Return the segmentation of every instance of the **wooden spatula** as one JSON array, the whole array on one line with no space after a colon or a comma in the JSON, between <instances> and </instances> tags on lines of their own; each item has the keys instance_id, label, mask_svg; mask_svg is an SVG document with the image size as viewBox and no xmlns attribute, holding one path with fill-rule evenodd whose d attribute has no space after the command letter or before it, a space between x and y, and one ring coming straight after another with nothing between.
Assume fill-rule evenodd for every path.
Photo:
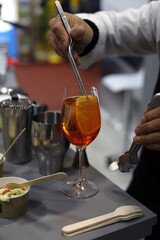
<instances>
[{"instance_id":1,"label":"wooden spatula","mask_svg":"<svg viewBox=\"0 0 160 240\"><path fill-rule=\"evenodd\" d=\"M3 159L12 147L20 137L25 131L26 129L25 127L17 136L11 144L7 149L3 155L2 156L0 160L0 164L3 160Z\"/></svg>"},{"instance_id":2,"label":"wooden spatula","mask_svg":"<svg viewBox=\"0 0 160 240\"><path fill-rule=\"evenodd\" d=\"M0 189L5 187L6 188L12 189L17 188L23 188L23 187L36 185L48 182L54 180L56 180L67 177L67 174L63 172L59 172L57 173L45 176L31 180L27 181L28 182L19 183L13 182L9 182L0 187Z\"/></svg>"},{"instance_id":3,"label":"wooden spatula","mask_svg":"<svg viewBox=\"0 0 160 240\"><path fill-rule=\"evenodd\" d=\"M123 206L119 207L114 211L110 213L104 215L89 219L79 222L69 225L63 227L62 230L65 236L70 237L95 229L111 224L120 221L126 221L137 217L141 217L143 214L141 209L137 206L131 205L127 205L129 206Z\"/></svg>"}]
</instances>

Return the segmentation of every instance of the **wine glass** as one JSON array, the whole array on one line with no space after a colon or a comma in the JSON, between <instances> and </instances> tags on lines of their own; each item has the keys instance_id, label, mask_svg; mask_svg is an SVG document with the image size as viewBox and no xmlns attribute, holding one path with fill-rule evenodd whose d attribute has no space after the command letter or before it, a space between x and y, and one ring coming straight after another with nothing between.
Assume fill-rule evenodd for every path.
<instances>
[{"instance_id":1,"label":"wine glass","mask_svg":"<svg viewBox=\"0 0 160 240\"><path fill-rule=\"evenodd\" d=\"M95 195L98 191L96 184L91 181L87 180L82 177L82 152L96 137L100 129L101 123L100 109L99 105L98 94L97 89L93 86L85 85L87 95L82 95L81 91L78 85L70 85L65 88L64 97L61 114L62 126L65 135L69 142L76 146L79 156L79 175L78 180L74 181L69 181L65 182L62 186L62 191L68 196L76 198L86 198Z\"/></svg>"}]
</instances>

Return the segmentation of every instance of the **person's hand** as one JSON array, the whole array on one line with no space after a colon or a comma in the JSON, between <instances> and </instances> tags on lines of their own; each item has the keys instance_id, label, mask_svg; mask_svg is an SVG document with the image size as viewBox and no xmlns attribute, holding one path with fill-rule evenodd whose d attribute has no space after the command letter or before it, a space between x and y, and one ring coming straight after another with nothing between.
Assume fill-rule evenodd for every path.
<instances>
[{"instance_id":1,"label":"person's hand","mask_svg":"<svg viewBox=\"0 0 160 240\"><path fill-rule=\"evenodd\" d=\"M89 25L83 20L77 16L68 13L64 13L68 21L71 28L71 35L74 42L74 46L72 50L72 53L74 57L76 64L79 65L80 63L80 59L79 54L81 54L86 46L88 45L91 40L93 36L93 31ZM66 60L67 60L67 56L66 51L68 47L69 43L69 37L67 33L59 16L60 15L56 15L58 16L50 20L48 24L50 29L49 32L49 40L50 44L57 54L58 54Z\"/></svg>"},{"instance_id":2,"label":"person's hand","mask_svg":"<svg viewBox=\"0 0 160 240\"><path fill-rule=\"evenodd\" d=\"M139 144L143 144L146 148L160 151L160 107L157 108L148 112L145 112L143 118L142 117L142 122L140 125L136 127L135 131L136 135L133 140L135 143Z\"/></svg>"}]
</instances>

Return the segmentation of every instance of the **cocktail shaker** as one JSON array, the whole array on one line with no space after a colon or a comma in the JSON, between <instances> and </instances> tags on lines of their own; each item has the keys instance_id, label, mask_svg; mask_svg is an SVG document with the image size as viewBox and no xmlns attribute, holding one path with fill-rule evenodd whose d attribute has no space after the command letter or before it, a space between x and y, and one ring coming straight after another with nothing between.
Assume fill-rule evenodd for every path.
<instances>
[{"instance_id":1,"label":"cocktail shaker","mask_svg":"<svg viewBox=\"0 0 160 240\"><path fill-rule=\"evenodd\" d=\"M62 129L60 119L60 113L58 112L44 112L40 114L38 114L33 116L32 121L32 144L38 159L39 170L42 175L48 175L54 173L59 172L63 170L63 165L64 157L68 149L70 144L66 138Z\"/></svg>"},{"instance_id":2,"label":"cocktail shaker","mask_svg":"<svg viewBox=\"0 0 160 240\"><path fill-rule=\"evenodd\" d=\"M5 100L0 103L0 113L2 121L2 136L4 148L5 151L21 131L22 129L26 128L26 131L24 133L17 141L7 154L6 156L6 160L13 163L24 163L30 161L32 157L31 131L32 113L33 109L32 108L32 101L26 98L27 99L20 99L18 95L14 95L9 99Z\"/></svg>"}]
</instances>

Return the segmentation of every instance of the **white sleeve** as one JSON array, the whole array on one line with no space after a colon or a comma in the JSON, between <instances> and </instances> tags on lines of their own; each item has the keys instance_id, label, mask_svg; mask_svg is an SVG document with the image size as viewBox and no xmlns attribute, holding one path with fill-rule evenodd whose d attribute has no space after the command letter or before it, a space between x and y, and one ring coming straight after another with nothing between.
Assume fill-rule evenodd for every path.
<instances>
[{"instance_id":1,"label":"white sleeve","mask_svg":"<svg viewBox=\"0 0 160 240\"><path fill-rule=\"evenodd\" d=\"M81 68L87 68L99 58L105 55L111 56L116 55L125 55L130 56L152 54L160 54L160 1L154 1L144 5L138 9L128 9L124 11L120 12L108 11L101 11L94 14L78 14L78 16L84 19L87 19L95 23L99 30L99 38L97 43L94 49L89 53L81 58Z\"/></svg>"}]
</instances>

